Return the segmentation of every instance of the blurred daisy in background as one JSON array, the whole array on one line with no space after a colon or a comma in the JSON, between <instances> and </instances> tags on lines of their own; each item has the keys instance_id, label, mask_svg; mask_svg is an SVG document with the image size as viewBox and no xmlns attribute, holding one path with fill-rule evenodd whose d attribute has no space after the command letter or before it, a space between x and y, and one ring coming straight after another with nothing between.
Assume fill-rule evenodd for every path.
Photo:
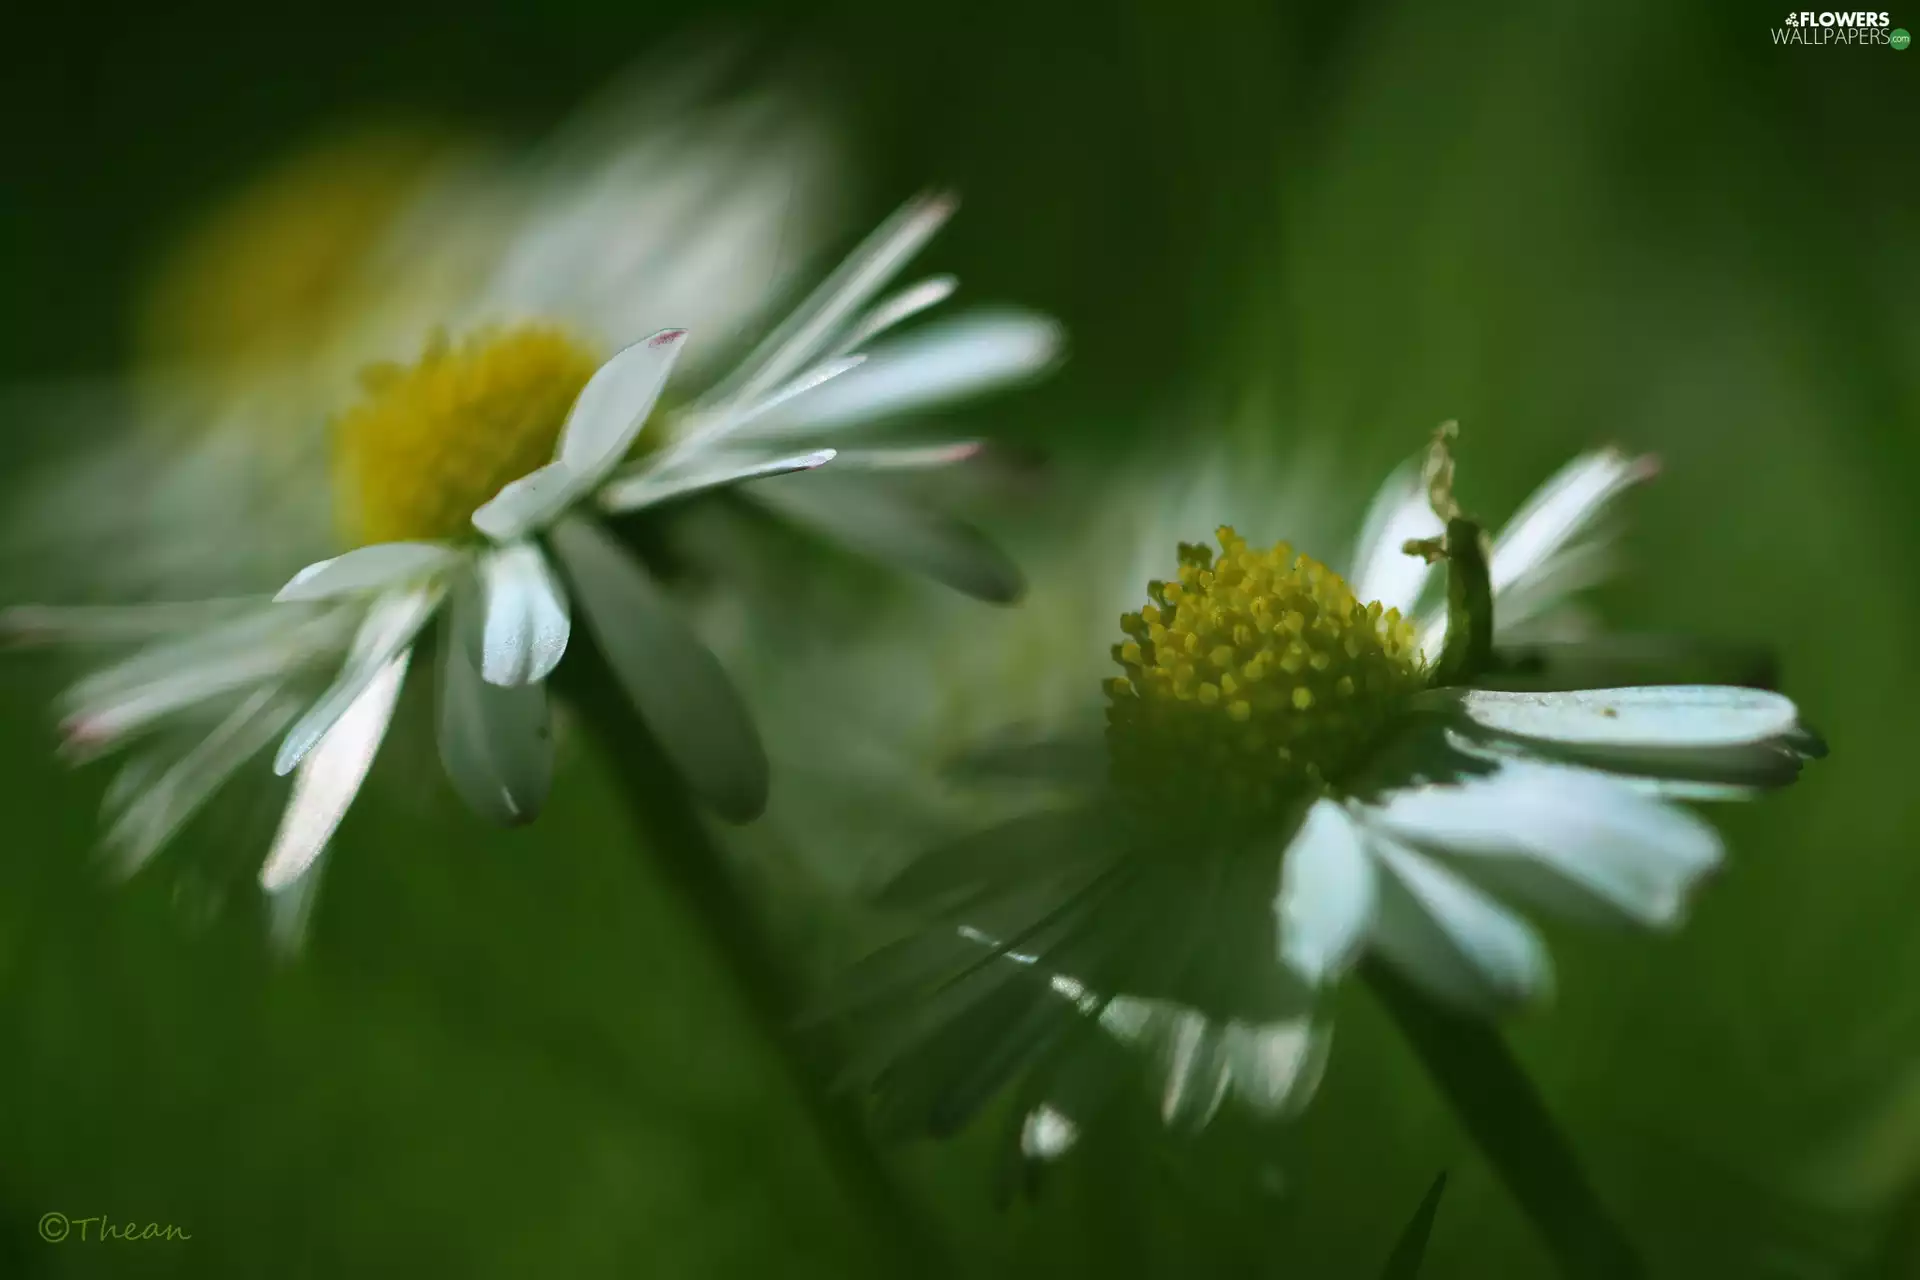
<instances>
[{"instance_id":1,"label":"blurred daisy in background","mask_svg":"<svg viewBox=\"0 0 1920 1280\"><path fill-rule=\"evenodd\" d=\"M534 187L532 221L507 241L470 308L479 322L454 337L435 326L416 360L374 362L321 422L329 466L302 470L299 487L327 494L334 545L351 548L301 569L272 603L14 610L9 630L23 638L144 641L132 656L85 679L68 695L67 738L84 754L163 739L122 771L108 797L109 840L126 872L143 865L246 760L285 728L274 766L295 781L260 878L284 920L303 919L322 852L365 778L391 721L415 641L441 608L438 727L441 756L459 793L484 816L515 823L536 813L552 776L550 717L542 682L564 655L577 599L611 669L685 779L723 817L750 818L764 802L767 764L755 730L720 666L668 606L661 586L598 520L825 464L838 452L813 439L1036 374L1055 360L1060 338L1052 322L1021 311L989 311L893 332L954 291L945 276L879 296L952 210L946 197L916 199L886 224L730 374L655 412L681 351L697 344L681 326L629 341L635 317L685 298L689 310L740 326L777 282L768 270L749 282L725 276L767 265L756 253L782 234L793 194L780 151L766 186L726 167L754 156L667 123L664 137L573 170L574 187ZM858 477L942 467L973 455L970 442L929 447L850 449L830 508L766 485L755 494L842 539L879 545L984 599L1009 600L1020 588L1010 562L970 528L930 510L860 501ZM273 540L278 515L215 511L200 532ZM440 303L449 295L437 286L394 302L394 315ZM699 172L676 171L680 142ZM572 590L563 589L546 547L551 546Z\"/></svg>"},{"instance_id":2,"label":"blurred daisy in background","mask_svg":"<svg viewBox=\"0 0 1920 1280\"><path fill-rule=\"evenodd\" d=\"M10 422L48 438L44 461L16 478L0 545L10 580L73 600L177 599L270 590L295 566L342 549L331 422L355 399L360 373L374 364L417 360L430 334L534 322L560 326L610 352L670 326L702 333L686 372L711 376L730 347L765 322L843 220L846 172L816 94L793 73L751 79L736 53L699 50L628 75L546 142L522 155L452 130L407 123L366 125L322 141L268 171L183 236L136 307L136 375L80 386L12 389L5 407Z\"/></svg>"},{"instance_id":3,"label":"blurred daisy in background","mask_svg":"<svg viewBox=\"0 0 1920 1280\"><path fill-rule=\"evenodd\" d=\"M1567 593L1593 583L1608 554L1607 507L1652 468L1610 449L1578 458L1545 484L1486 548L1452 501L1452 450L1444 433L1420 469L1403 469L1378 493L1345 578L1285 543L1259 549L1228 525L1217 528L1218 550L1182 543L1150 498L1126 505L1133 539L1075 543L1065 578L1135 572L1144 545L1173 573L1123 616L1103 713L1063 691L1098 689L1080 660L1062 662L1060 682L1026 664L1005 725L946 772L949 793L977 819L895 874L876 895L909 929L853 966L822 1003L822 1016L847 1020L860 1045L848 1077L873 1088L889 1120L908 1131L950 1133L1010 1084L1018 1090L1019 1147L1031 1159L1058 1155L1125 1076L1111 1065L1115 1042L1142 1049L1158 1075L1162 1114L1170 1124L1202 1124L1229 1095L1271 1114L1298 1108L1313 1092L1327 1043L1315 1013L1319 994L1372 954L1445 1009L1492 1015L1548 996L1552 969L1536 932L1507 903L1658 930L1678 925L1693 887L1721 861L1718 835L1673 800L1741 798L1789 781L1820 746L1782 695L1725 686L1580 687L1574 664L1589 648L1564 644ZM1097 654L1097 619L1053 613L1060 635ZM935 727L906 725L908 740L870 749L927 761ZM785 702L795 716L828 679L808 668ZM1446 606L1420 611L1436 577L1447 578ZM1249 529L1288 515L1278 491ZM1549 664L1528 635L1561 637ZM992 679L967 685L976 701L992 697ZM1061 712L1035 729L1028 707ZM883 643L913 654L916 642L891 634Z\"/></svg>"}]
</instances>

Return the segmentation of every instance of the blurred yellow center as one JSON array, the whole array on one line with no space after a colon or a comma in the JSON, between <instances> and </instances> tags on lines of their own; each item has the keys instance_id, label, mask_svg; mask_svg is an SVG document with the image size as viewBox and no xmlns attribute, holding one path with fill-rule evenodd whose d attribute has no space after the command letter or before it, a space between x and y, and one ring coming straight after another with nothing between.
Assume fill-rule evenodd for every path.
<instances>
[{"instance_id":1,"label":"blurred yellow center","mask_svg":"<svg viewBox=\"0 0 1920 1280\"><path fill-rule=\"evenodd\" d=\"M455 346L437 334L415 365L376 365L362 374L365 397L335 423L335 466L342 533L355 543L470 537L470 515L506 485L549 462L571 406L597 367L596 354L557 328L525 326L471 335Z\"/></svg>"},{"instance_id":2,"label":"blurred yellow center","mask_svg":"<svg viewBox=\"0 0 1920 1280\"><path fill-rule=\"evenodd\" d=\"M307 359L334 339L353 314L394 286L368 269L376 247L448 152L448 138L414 126L391 124L332 136L276 166L206 216L170 252L143 297L136 319L141 354L159 363L193 362L206 371L252 372L259 364L290 358Z\"/></svg>"},{"instance_id":3,"label":"blurred yellow center","mask_svg":"<svg viewBox=\"0 0 1920 1280\"><path fill-rule=\"evenodd\" d=\"M1243 811L1266 811L1307 786L1336 782L1365 756L1404 698L1421 687L1422 671L1412 626L1396 610L1359 602L1341 576L1283 543L1265 552L1252 550L1230 527L1221 527L1219 557L1208 547L1181 544L1177 581L1149 583L1150 605L1121 619L1126 638L1112 653L1127 674L1108 681L1108 738L1115 781L1124 792L1144 799Z\"/></svg>"}]
</instances>

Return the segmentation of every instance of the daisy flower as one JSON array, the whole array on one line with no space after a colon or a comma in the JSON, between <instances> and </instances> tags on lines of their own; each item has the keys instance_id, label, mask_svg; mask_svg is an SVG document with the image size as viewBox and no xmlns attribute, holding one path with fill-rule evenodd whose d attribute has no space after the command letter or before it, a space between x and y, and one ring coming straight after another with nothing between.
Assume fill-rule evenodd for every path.
<instances>
[{"instance_id":1,"label":"daisy flower","mask_svg":"<svg viewBox=\"0 0 1920 1280\"><path fill-rule=\"evenodd\" d=\"M735 372L680 408L656 410L688 331L664 329L596 364L586 342L554 324L485 328L456 342L436 337L416 363L368 370L363 395L333 426L341 521L364 545L301 569L269 605L243 606L217 626L172 637L177 611L146 623L137 615L16 611L13 629L164 628L169 636L74 690L68 736L96 751L182 717L215 723L151 783L145 768L120 794L141 820L114 825L136 867L289 716L286 690L331 656L339 662L334 681L291 720L274 757L275 772L295 774L291 796L259 880L266 891L303 905L320 855L365 778L390 721L418 639L439 613L438 730L441 757L457 790L480 814L508 823L537 813L552 776L546 679L566 652L576 602L609 667L686 783L720 816L744 821L764 804L768 769L755 727L719 664L669 606L665 591L602 523L702 493L820 467L837 459L824 440L855 426L1035 374L1056 356L1058 328L1040 317L1004 309L895 333L896 328L953 292L950 278L879 295L952 210L946 197L917 198L879 230ZM896 554L988 599L1010 599L1020 584L1010 565L976 533L934 511L837 500L833 512L758 485L755 494L844 538L887 541ZM854 475L943 466L968 456L972 446L849 450L843 462Z\"/></svg>"},{"instance_id":2,"label":"daisy flower","mask_svg":"<svg viewBox=\"0 0 1920 1280\"><path fill-rule=\"evenodd\" d=\"M697 46L632 70L534 148L508 150L479 137L392 120L327 135L275 165L210 210L163 262L136 304L141 360L128 377L5 389L5 416L26 439L43 441L15 477L0 525L0 554L16 582L72 598L119 603L273 591L292 568L343 549L333 424L368 365L417 361L425 335L537 324L560 327L604 357L668 326L702 335L681 375L713 380L740 340L765 327L840 224L847 174L826 113L795 75L744 82L736 51Z\"/></svg>"},{"instance_id":3,"label":"daisy flower","mask_svg":"<svg viewBox=\"0 0 1920 1280\"><path fill-rule=\"evenodd\" d=\"M1691 893L1724 856L1715 829L1675 801L1740 799L1791 781L1820 746L1787 698L1763 689L1707 685L1580 688L1565 663L1520 668L1500 643L1552 619L1569 589L1589 584L1605 559L1604 512L1614 497L1651 473L1648 462L1608 450L1577 458L1539 490L1491 543L1453 502L1451 426L1439 434L1420 474L1397 474L1377 498L1346 578L1284 542L1261 548L1222 525L1215 548L1181 543L1169 578L1148 583L1146 603L1122 616L1102 731L1003 741L969 754L967 775L1040 790L1041 802L913 860L878 897L923 924L857 966L823 1009L865 1026L867 1046L849 1069L902 1125L950 1132L1004 1087L1019 1081L1020 1147L1030 1159L1059 1155L1120 1077L1105 1061L1120 1043L1146 1051L1156 1065L1167 1122L1202 1124L1229 1094L1267 1113L1304 1104L1323 1065L1327 1034L1313 1013L1320 996L1369 957L1454 1016L1487 1016L1546 999L1552 987L1549 955L1518 907L1662 931L1680 925ZM1416 610L1438 563L1446 565L1444 610Z\"/></svg>"}]
</instances>

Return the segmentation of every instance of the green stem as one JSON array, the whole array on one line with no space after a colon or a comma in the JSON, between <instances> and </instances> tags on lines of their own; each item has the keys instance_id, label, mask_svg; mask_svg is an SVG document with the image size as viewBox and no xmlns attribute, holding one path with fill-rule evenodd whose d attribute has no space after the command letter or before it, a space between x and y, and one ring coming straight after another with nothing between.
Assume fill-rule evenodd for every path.
<instances>
[{"instance_id":1,"label":"green stem","mask_svg":"<svg viewBox=\"0 0 1920 1280\"><path fill-rule=\"evenodd\" d=\"M1635 1280L1646 1273L1635 1249L1601 1205L1572 1150L1534 1086L1492 1024L1452 1013L1438 1006L1377 960L1363 965L1364 979L1421 1061L1462 1124L1542 1237L1563 1273L1584 1280Z\"/></svg>"},{"instance_id":2,"label":"green stem","mask_svg":"<svg viewBox=\"0 0 1920 1280\"><path fill-rule=\"evenodd\" d=\"M1475 674L1489 667L1493 656L1494 603L1483 530L1476 522L1456 516L1447 522L1444 542L1448 567L1448 631L1435 668L1435 685L1465 685Z\"/></svg>"},{"instance_id":3,"label":"green stem","mask_svg":"<svg viewBox=\"0 0 1920 1280\"><path fill-rule=\"evenodd\" d=\"M628 702L598 648L587 634L575 629L564 670L569 701L599 741L633 823L642 834L641 848L702 930L721 960L754 1026L778 1062L833 1167L905 1261L934 1274L946 1268L937 1235L900 1187L876 1150L857 1106L832 1096L810 1058L795 1025L802 992L769 939L763 921L739 883L724 849L718 847L653 735Z\"/></svg>"}]
</instances>

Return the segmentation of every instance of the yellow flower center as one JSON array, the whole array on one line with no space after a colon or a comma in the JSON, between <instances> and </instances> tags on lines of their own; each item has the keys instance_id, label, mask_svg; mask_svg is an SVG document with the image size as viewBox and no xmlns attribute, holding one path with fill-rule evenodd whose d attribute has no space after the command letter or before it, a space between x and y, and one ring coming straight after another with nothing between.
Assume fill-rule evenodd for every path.
<instances>
[{"instance_id":1,"label":"yellow flower center","mask_svg":"<svg viewBox=\"0 0 1920 1280\"><path fill-rule=\"evenodd\" d=\"M450 153L449 140L428 129L395 124L339 135L278 165L208 215L171 252L142 298L136 321L140 352L160 364L185 361L246 374L262 364L290 357L306 358L332 340L378 289L392 289L391 282L368 272L372 254L399 214Z\"/></svg>"},{"instance_id":2,"label":"yellow flower center","mask_svg":"<svg viewBox=\"0 0 1920 1280\"><path fill-rule=\"evenodd\" d=\"M1149 583L1150 605L1121 619L1126 638L1112 653L1127 674L1108 681L1108 740L1115 783L1127 794L1157 805L1169 803L1237 814L1270 811L1307 787L1335 784L1365 757L1404 698L1421 687L1424 672L1412 625L1396 610L1359 602L1341 576L1282 542L1266 552L1252 550L1230 527L1221 527L1219 557L1205 546L1180 545L1178 581Z\"/></svg>"},{"instance_id":3,"label":"yellow flower center","mask_svg":"<svg viewBox=\"0 0 1920 1280\"><path fill-rule=\"evenodd\" d=\"M549 462L570 408L599 364L593 352L556 327L525 326L471 335L456 346L437 334L415 365L376 365L361 374L365 397L334 423L336 489L341 530L351 543L456 538L472 535L470 515L506 485Z\"/></svg>"}]
</instances>

